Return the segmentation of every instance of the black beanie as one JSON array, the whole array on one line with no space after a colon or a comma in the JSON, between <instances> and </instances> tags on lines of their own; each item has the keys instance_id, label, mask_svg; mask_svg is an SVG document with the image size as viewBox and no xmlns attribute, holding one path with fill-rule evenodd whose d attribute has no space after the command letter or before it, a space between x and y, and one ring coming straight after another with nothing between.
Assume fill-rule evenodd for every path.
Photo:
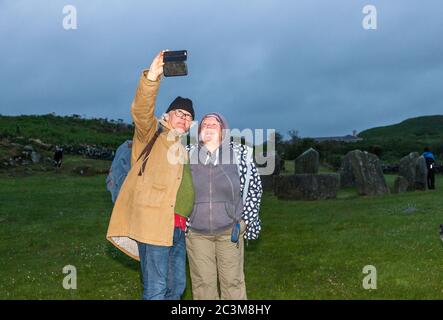
<instances>
[{"instance_id":1,"label":"black beanie","mask_svg":"<svg viewBox=\"0 0 443 320\"><path fill-rule=\"evenodd\" d=\"M187 111L191 114L193 119L195 118L195 114L194 112L192 100L178 96L170 105L166 111L167 114L170 111L177 109L181 109Z\"/></svg>"}]
</instances>

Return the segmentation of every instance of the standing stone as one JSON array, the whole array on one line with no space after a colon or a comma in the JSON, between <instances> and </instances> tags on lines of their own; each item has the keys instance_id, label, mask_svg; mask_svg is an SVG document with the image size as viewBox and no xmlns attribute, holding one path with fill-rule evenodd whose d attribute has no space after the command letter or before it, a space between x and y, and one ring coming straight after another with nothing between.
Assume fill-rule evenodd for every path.
<instances>
[{"instance_id":1,"label":"standing stone","mask_svg":"<svg viewBox=\"0 0 443 320\"><path fill-rule=\"evenodd\" d=\"M273 173L273 175L279 175L281 173L282 169L282 164L281 166L282 159L278 153L275 153L275 169Z\"/></svg>"},{"instance_id":2,"label":"standing stone","mask_svg":"<svg viewBox=\"0 0 443 320\"><path fill-rule=\"evenodd\" d=\"M261 182L262 186L264 192L273 192L274 190L274 175L260 175Z\"/></svg>"},{"instance_id":3,"label":"standing stone","mask_svg":"<svg viewBox=\"0 0 443 320\"><path fill-rule=\"evenodd\" d=\"M349 153L343 158L341 166L338 172L340 175L340 179L341 187L345 188L350 187L354 187L356 183L354 174L353 173L352 165L350 159L352 155L353 154Z\"/></svg>"},{"instance_id":4,"label":"standing stone","mask_svg":"<svg viewBox=\"0 0 443 320\"><path fill-rule=\"evenodd\" d=\"M417 152L413 152L402 158L401 159L399 165L399 175L400 175L406 178L408 182L408 191L414 191L415 189L416 164L419 155Z\"/></svg>"},{"instance_id":5,"label":"standing stone","mask_svg":"<svg viewBox=\"0 0 443 320\"><path fill-rule=\"evenodd\" d=\"M352 173L359 194L371 196L388 194L390 192L385 180L381 166L380 161L376 155L369 153L365 151L363 152L359 150L353 150L346 155L344 161L349 161L349 163L345 164Z\"/></svg>"},{"instance_id":6,"label":"standing stone","mask_svg":"<svg viewBox=\"0 0 443 320\"><path fill-rule=\"evenodd\" d=\"M311 148L302 153L299 157L298 156L295 160L295 174L306 174L304 173L314 174L318 173L319 169L319 154L315 149Z\"/></svg>"},{"instance_id":7,"label":"standing stone","mask_svg":"<svg viewBox=\"0 0 443 320\"><path fill-rule=\"evenodd\" d=\"M407 191L408 189L409 184L408 180L404 177L402 176L398 176L395 181L394 184L394 193L403 193Z\"/></svg>"},{"instance_id":8,"label":"standing stone","mask_svg":"<svg viewBox=\"0 0 443 320\"><path fill-rule=\"evenodd\" d=\"M416 168L415 189L417 190L427 190L427 177L428 171L426 161L424 157L420 156L417 160L416 164Z\"/></svg>"},{"instance_id":9,"label":"standing stone","mask_svg":"<svg viewBox=\"0 0 443 320\"><path fill-rule=\"evenodd\" d=\"M33 163L39 163L41 158L40 154L34 151L32 151L31 155L31 159Z\"/></svg>"},{"instance_id":10,"label":"standing stone","mask_svg":"<svg viewBox=\"0 0 443 320\"><path fill-rule=\"evenodd\" d=\"M27 145L23 147L23 150L29 152L35 151L34 150L32 145Z\"/></svg>"},{"instance_id":11,"label":"standing stone","mask_svg":"<svg viewBox=\"0 0 443 320\"><path fill-rule=\"evenodd\" d=\"M337 174L331 173L333 174L299 174L287 176L278 176L275 182L276 186L275 191L276 195L279 199L290 200L316 200L336 198L340 183L340 176Z\"/></svg>"},{"instance_id":12,"label":"standing stone","mask_svg":"<svg viewBox=\"0 0 443 320\"><path fill-rule=\"evenodd\" d=\"M278 188L280 184L280 181L283 176L279 175L280 176L274 176L273 183L273 189L274 195L277 195L279 193L279 189Z\"/></svg>"},{"instance_id":13,"label":"standing stone","mask_svg":"<svg viewBox=\"0 0 443 320\"><path fill-rule=\"evenodd\" d=\"M279 160L280 166L280 171L286 171L285 161L284 159L280 157L280 162Z\"/></svg>"},{"instance_id":14,"label":"standing stone","mask_svg":"<svg viewBox=\"0 0 443 320\"><path fill-rule=\"evenodd\" d=\"M426 190L427 184L427 168L425 159L416 152L411 152L410 154L404 157L400 160L399 169L399 175L405 177L408 181L408 191L421 190Z\"/></svg>"},{"instance_id":15,"label":"standing stone","mask_svg":"<svg viewBox=\"0 0 443 320\"><path fill-rule=\"evenodd\" d=\"M30 141L38 145L38 146L47 150L50 150L52 146L52 145L44 143L39 139L30 138L29 141Z\"/></svg>"}]
</instances>

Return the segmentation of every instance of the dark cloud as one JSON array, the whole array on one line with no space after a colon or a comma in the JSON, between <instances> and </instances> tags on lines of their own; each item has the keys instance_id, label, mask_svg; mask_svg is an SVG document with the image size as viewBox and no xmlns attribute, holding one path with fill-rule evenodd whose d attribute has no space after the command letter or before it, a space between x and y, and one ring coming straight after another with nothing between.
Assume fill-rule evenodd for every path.
<instances>
[{"instance_id":1,"label":"dark cloud","mask_svg":"<svg viewBox=\"0 0 443 320\"><path fill-rule=\"evenodd\" d=\"M193 98L198 117L209 111L219 111L227 116L232 128L275 128L284 133L291 129L297 129L302 136L338 135L399 121L412 116L442 113L443 45L440 39L443 29L443 2L436 0L422 2L415 0L369 1L378 9L378 29L369 31L362 28L362 8L369 2L344 0L326 1L253 0L239 1L69 1L78 9L78 30L65 31L62 27L64 2L44 1L35 2L18 0L0 2L0 113L5 114L80 114L89 117L121 118L131 122L129 108L141 70L149 66L151 60L161 48L189 50L189 77L164 79L160 90L157 114L161 113L177 95Z\"/></svg>"}]
</instances>

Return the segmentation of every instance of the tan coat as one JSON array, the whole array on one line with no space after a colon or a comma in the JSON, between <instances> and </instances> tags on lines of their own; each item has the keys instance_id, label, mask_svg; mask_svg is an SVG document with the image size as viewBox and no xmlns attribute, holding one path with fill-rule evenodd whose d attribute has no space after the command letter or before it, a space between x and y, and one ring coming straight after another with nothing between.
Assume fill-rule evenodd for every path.
<instances>
[{"instance_id":1,"label":"tan coat","mask_svg":"<svg viewBox=\"0 0 443 320\"><path fill-rule=\"evenodd\" d=\"M155 102L160 83L160 78L155 81L151 81L146 78L147 69L141 76L134 100L131 107L131 112L135 127L132 147L131 168L121 188L113 209L106 238L118 248L133 258L139 260L137 241L150 244L164 246L171 246L173 241L174 219L174 210L177 192L181 182L183 171L183 159L187 159L187 155L183 146L180 142L179 136L175 135L171 129L165 121L160 120L163 130L152 149L142 177L138 175L143 160L136 161L141 152L156 132L159 120L155 119L154 112Z\"/></svg>"}]
</instances>

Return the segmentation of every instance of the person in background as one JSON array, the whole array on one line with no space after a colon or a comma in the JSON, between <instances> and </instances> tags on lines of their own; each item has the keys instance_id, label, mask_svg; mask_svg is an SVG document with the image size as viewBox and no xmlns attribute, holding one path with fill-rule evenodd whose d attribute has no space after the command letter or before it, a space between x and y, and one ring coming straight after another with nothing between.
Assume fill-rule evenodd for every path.
<instances>
[{"instance_id":1,"label":"person in background","mask_svg":"<svg viewBox=\"0 0 443 320\"><path fill-rule=\"evenodd\" d=\"M428 172L427 177L427 181L428 189L435 189L435 157L428 147L427 146L424 150L423 157L425 158L427 166Z\"/></svg>"},{"instance_id":2,"label":"person in background","mask_svg":"<svg viewBox=\"0 0 443 320\"><path fill-rule=\"evenodd\" d=\"M57 146L55 148L54 156L53 161L54 159L54 164L56 168L60 168L62 164L63 156L63 149L61 147Z\"/></svg>"}]
</instances>

